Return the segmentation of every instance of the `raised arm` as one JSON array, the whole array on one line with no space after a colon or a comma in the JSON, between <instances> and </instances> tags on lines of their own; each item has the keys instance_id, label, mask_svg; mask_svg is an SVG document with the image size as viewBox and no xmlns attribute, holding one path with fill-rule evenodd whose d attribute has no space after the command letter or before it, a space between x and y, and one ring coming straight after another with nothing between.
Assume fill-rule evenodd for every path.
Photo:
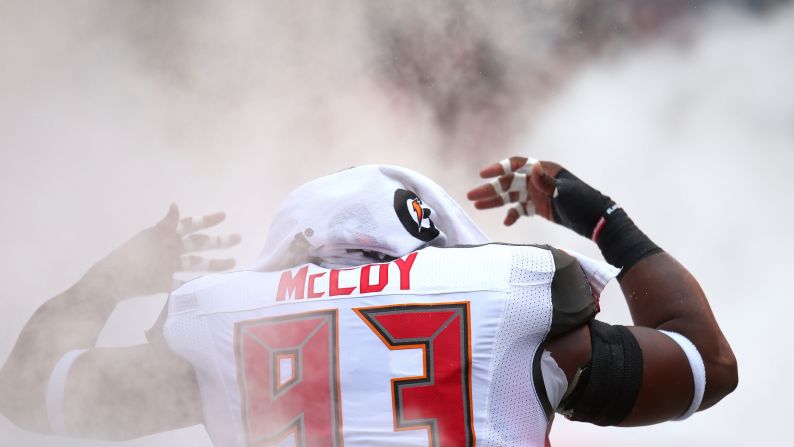
<instances>
[{"instance_id":1,"label":"raised arm","mask_svg":"<svg viewBox=\"0 0 794 447\"><path fill-rule=\"evenodd\" d=\"M211 248L222 248L239 242L239 235L233 235L223 240L191 232L219 223L225 216L220 212L198 220L187 218L180 222L178 209L173 204L166 217L154 226L142 231L94 265L78 282L63 293L45 302L33 315L24 327L8 359L0 372L0 412L22 428L43 433L64 432L77 436L105 439L125 439L201 422L193 371L188 364L169 351L163 343L155 343L125 348L94 348L97 338L116 305L126 298L171 290L173 274L180 270L223 270L235 265L232 259L207 261L185 252Z\"/></svg>"},{"instance_id":2,"label":"raised arm","mask_svg":"<svg viewBox=\"0 0 794 447\"><path fill-rule=\"evenodd\" d=\"M485 168L480 175L496 180L471 191L469 197L480 210L516 202L508 211L504 224L511 225L522 215L537 214L595 241L607 261L622 269L618 277L635 325L626 329L595 322L551 340L547 347L568 378L570 391L563 402L570 417L577 410L592 417L584 420L602 425L644 425L677 418L687 413L692 404L701 410L712 406L734 389L738 383L736 360L712 313L704 293L693 276L671 256L660 249L636 227L626 213L609 198L591 187L557 164L513 157L509 160ZM593 350L596 346L593 333L600 341L607 340L607 346L620 361L594 363ZM627 396L620 402L611 402L612 408L600 408L599 398L608 386L620 388ZM705 369L705 389L699 404L697 397L698 355ZM636 375L637 387L631 390L632 374ZM603 378L622 377L605 384ZM638 362L631 359L636 346ZM583 385L583 376L592 383Z\"/></svg>"}]
</instances>

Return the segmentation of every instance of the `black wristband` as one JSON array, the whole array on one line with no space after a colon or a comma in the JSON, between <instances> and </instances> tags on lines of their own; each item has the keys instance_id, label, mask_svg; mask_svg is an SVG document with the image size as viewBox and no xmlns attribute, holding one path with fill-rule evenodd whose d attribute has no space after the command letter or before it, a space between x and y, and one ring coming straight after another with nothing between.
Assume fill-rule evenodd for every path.
<instances>
[{"instance_id":1,"label":"black wristband","mask_svg":"<svg viewBox=\"0 0 794 447\"><path fill-rule=\"evenodd\" d=\"M561 169L555 178L556 187L552 203L552 212L554 221L596 242L606 261L615 266L621 268L619 279L635 264L642 259L662 250L647 237L612 199L593 188L565 169Z\"/></svg>"},{"instance_id":2,"label":"black wristband","mask_svg":"<svg viewBox=\"0 0 794 447\"><path fill-rule=\"evenodd\" d=\"M622 269L618 275L619 280L634 264L647 257L663 250L650 240L634 223L624 210L615 205L606 211L594 230L593 238L608 263Z\"/></svg>"}]
</instances>

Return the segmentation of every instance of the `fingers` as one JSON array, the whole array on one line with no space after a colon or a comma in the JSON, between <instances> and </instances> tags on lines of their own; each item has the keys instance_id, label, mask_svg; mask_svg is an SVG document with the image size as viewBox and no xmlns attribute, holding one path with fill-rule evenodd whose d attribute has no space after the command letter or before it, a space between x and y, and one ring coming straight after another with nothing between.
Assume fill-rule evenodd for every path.
<instances>
[{"instance_id":1,"label":"fingers","mask_svg":"<svg viewBox=\"0 0 794 447\"><path fill-rule=\"evenodd\" d=\"M474 205L476 209L488 209L500 207L508 203L525 202L532 200L526 192L523 195L516 192L510 192L494 197L475 201Z\"/></svg>"},{"instance_id":2,"label":"fingers","mask_svg":"<svg viewBox=\"0 0 794 447\"><path fill-rule=\"evenodd\" d=\"M544 164L538 163L532 168L531 175L531 181L533 186L544 193L548 196L552 196L556 191L556 182L554 177L547 172L546 166L546 162L542 163Z\"/></svg>"},{"instance_id":3,"label":"fingers","mask_svg":"<svg viewBox=\"0 0 794 447\"><path fill-rule=\"evenodd\" d=\"M181 258L182 265L181 271L192 272L211 272L227 270L233 268L235 264L235 260L230 258L224 259L208 259L194 255L186 255Z\"/></svg>"},{"instance_id":4,"label":"fingers","mask_svg":"<svg viewBox=\"0 0 794 447\"><path fill-rule=\"evenodd\" d=\"M490 165L481 170L480 175L483 178L490 178L498 176L508 175L514 172L527 173L532 165L536 164L538 160L530 157L524 157L514 156L496 163Z\"/></svg>"},{"instance_id":5,"label":"fingers","mask_svg":"<svg viewBox=\"0 0 794 447\"><path fill-rule=\"evenodd\" d=\"M476 209L489 209L499 207L504 205L505 201L503 197L494 197L487 199L479 200L474 203Z\"/></svg>"},{"instance_id":6,"label":"fingers","mask_svg":"<svg viewBox=\"0 0 794 447\"><path fill-rule=\"evenodd\" d=\"M525 157L512 157L487 167L481 172L481 176L485 178L498 177L491 180L488 184L482 185L469 191L467 195L468 199L473 201L476 209L487 209L502 206L508 203L520 202L525 203L531 200L530 193L530 169L537 164L537 160ZM521 208L522 215L516 211L516 218L526 214L525 208Z\"/></svg>"},{"instance_id":7,"label":"fingers","mask_svg":"<svg viewBox=\"0 0 794 447\"><path fill-rule=\"evenodd\" d=\"M535 213L553 222L551 198L556 188L556 181L554 177L548 173L548 169L547 162L542 162L533 167L532 176L530 180L531 186L528 191L535 208Z\"/></svg>"},{"instance_id":8,"label":"fingers","mask_svg":"<svg viewBox=\"0 0 794 447\"><path fill-rule=\"evenodd\" d=\"M230 235L218 236L211 236L204 234L193 234L182 239L183 251L186 253L210 250L223 249L229 248L238 244L241 242L241 236L235 233Z\"/></svg>"},{"instance_id":9,"label":"fingers","mask_svg":"<svg viewBox=\"0 0 794 447\"><path fill-rule=\"evenodd\" d=\"M504 203L520 201L526 201L528 196L529 176L523 173L515 173L492 180L488 184L482 185L469 191L467 195L469 200L477 200L494 198L494 196L502 197Z\"/></svg>"},{"instance_id":10,"label":"fingers","mask_svg":"<svg viewBox=\"0 0 794 447\"><path fill-rule=\"evenodd\" d=\"M488 166L480 172L481 177L491 179L489 183L473 188L467 195L468 199L473 201L476 209L488 209L503 206L509 203L515 203L507 212L504 221L505 225L513 225L521 216L531 216L537 214L547 218L551 217L551 209L550 198L556 186L554 176L562 167L550 162L540 162L534 158L514 156Z\"/></svg>"},{"instance_id":11,"label":"fingers","mask_svg":"<svg viewBox=\"0 0 794 447\"><path fill-rule=\"evenodd\" d=\"M483 199L491 197L496 194L493 185L489 184L485 184L470 190L467 194L467 198L474 201Z\"/></svg>"},{"instance_id":12,"label":"fingers","mask_svg":"<svg viewBox=\"0 0 794 447\"><path fill-rule=\"evenodd\" d=\"M168 211L166 215L154 226L165 229L172 230L176 227L179 220L179 210L176 204L171 203Z\"/></svg>"},{"instance_id":13,"label":"fingers","mask_svg":"<svg viewBox=\"0 0 794 447\"><path fill-rule=\"evenodd\" d=\"M514 205L509 209L506 216L504 220L504 225L509 226L513 224L522 216L533 216L535 213L535 208L533 202L522 202Z\"/></svg>"},{"instance_id":14,"label":"fingers","mask_svg":"<svg viewBox=\"0 0 794 447\"><path fill-rule=\"evenodd\" d=\"M194 216L184 218L180 221L176 228L177 233L184 236L203 229L209 228L218 224L224 220L226 216L224 212L218 212L198 217Z\"/></svg>"},{"instance_id":15,"label":"fingers","mask_svg":"<svg viewBox=\"0 0 794 447\"><path fill-rule=\"evenodd\" d=\"M212 227L222 222L226 216L222 211L198 217L189 217L181 219L176 227L176 231L181 237L183 253L190 253L209 250L224 249L237 245L241 242L241 236L237 233L220 236L211 236L204 234L192 234L197 231ZM190 254L181 256L181 271L188 272L213 272L231 269L235 266L235 260L230 258L224 259L210 259Z\"/></svg>"}]
</instances>

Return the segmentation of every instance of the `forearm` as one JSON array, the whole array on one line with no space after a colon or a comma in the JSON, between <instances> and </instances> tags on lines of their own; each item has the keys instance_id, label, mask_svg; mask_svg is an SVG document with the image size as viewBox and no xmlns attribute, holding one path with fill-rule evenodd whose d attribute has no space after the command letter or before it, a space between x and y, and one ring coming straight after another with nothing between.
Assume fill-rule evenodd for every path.
<instances>
[{"instance_id":1,"label":"forearm","mask_svg":"<svg viewBox=\"0 0 794 447\"><path fill-rule=\"evenodd\" d=\"M620 283L635 325L676 332L688 338L697 348L706 366L706 387L701 410L712 406L736 387L737 380L736 360L728 343L721 331L711 310L703 290L691 273L667 253L662 252L645 258L626 271L621 278Z\"/></svg>"},{"instance_id":2,"label":"forearm","mask_svg":"<svg viewBox=\"0 0 794 447\"><path fill-rule=\"evenodd\" d=\"M694 277L670 255L665 253L645 235L616 203L563 169L557 177L558 196L555 200L556 221L562 222L579 233L594 240L608 262L623 269L618 277L622 287L635 325L679 333L692 342L702 358L706 371L706 387L701 409L711 406L735 388L737 379L735 358L712 313L705 295Z\"/></svg>"},{"instance_id":3,"label":"forearm","mask_svg":"<svg viewBox=\"0 0 794 447\"><path fill-rule=\"evenodd\" d=\"M126 440L201 423L202 417L202 408L195 374L191 365L163 346L148 344L119 348L95 348L80 356L72 367L64 388L64 424L70 435L91 439L115 441Z\"/></svg>"},{"instance_id":4,"label":"forearm","mask_svg":"<svg viewBox=\"0 0 794 447\"><path fill-rule=\"evenodd\" d=\"M196 232L219 224L226 217L222 212L179 220L178 208L172 204L167 214L159 223L136 234L98 262L69 290L43 304L25 325L6 363L0 371L0 412L22 427L45 433L50 431L47 415L47 389L53 370L66 353L73 350L92 348L117 303L126 298L170 291L174 273L178 271L219 271L234 267L234 259L205 259L192 253L204 250L228 248L240 242L240 236L235 234L222 238ZM137 425L139 436L164 424L174 427L195 422L196 416L189 411L191 417L175 419L173 396L152 383L168 383L172 375L180 383L194 383L193 372L190 366L162 347L149 345L108 354L106 350L91 350L76 359L64 380L64 406L69 408L70 402L80 402L76 410L66 412L66 425L71 420L78 430L90 434L103 435L100 430L95 433L74 420L82 413L87 420L113 421L123 424L117 417L122 411L136 409L154 422ZM137 384L135 394L150 393L147 406L143 407L112 391L116 388L127 389ZM167 385L182 399L187 395L191 408L195 407L197 392ZM157 365L163 373L159 376L146 373L147 366ZM117 429L105 424L110 433L120 434ZM150 381L139 380L141 374L148 374ZM89 384L84 387L73 387L70 383Z\"/></svg>"},{"instance_id":5,"label":"forearm","mask_svg":"<svg viewBox=\"0 0 794 447\"><path fill-rule=\"evenodd\" d=\"M688 416L696 410L709 407L733 390L737 383L736 361L710 309L704 293L692 275L646 236L613 200L553 162L539 162L523 157L512 157L482 169L481 177L495 179L470 191L468 197L481 209L497 207L516 200L521 202L508 210L504 223L511 226L520 216L535 213L596 242L606 261L622 270L618 276L636 326L625 329L610 329L601 324L582 328L550 341L548 348L570 381L578 374L579 379L563 410L572 415L577 412L584 416L574 420L610 422L621 418L620 425L645 425ZM616 389L627 389L626 393L603 393L606 382ZM629 403L631 407L629 414L622 414ZM610 396L622 401L605 402ZM589 378L594 375L598 379L590 385ZM617 404L622 412L614 413Z\"/></svg>"},{"instance_id":6,"label":"forearm","mask_svg":"<svg viewBox=\"0 0 794 447\"><path fill-rule=\"evenodd\" d=\"M622 269L618 277L635 325L641 327L629 329L641 348L645 364L642 381L647 383L640 390L635 407L623 422L627 425L640 425L657 422L710 407L732 391L737 385L736 360L716 321L703 291L691 273L647 237L614 201L583 183L570 173L560 172L558 188L562 189L558 203L568 211L570 227L595 241L607 262ZM571 205L586 198L592 207L592 212L577 214L582 209ZM691 371L691 380L670 372L674 370L681 372L687 369ZM694 396L687 407L680 408L683 396ZM676 333L665 336L644 327ZM657 411L643 411L649 405L658 406ZM669 392L661 394L653 391L656 386ZM567 187L571 194L565 194Z\"/></svg>"},{"instance_id":7,"label":"forearm","mask_svg":"<svg viewBox=\"0 0 794 447\"><path fill-rule=\"evenodd\" d=\"M46 414L46 391L50 375L55 365L66 352L76 349L86 349L94 346L100 333L118 301L119 293L113 277L105 272L100 266L95 266L73 286L63 293L49 300L39 307L24 327L6 363L0 372L0 409L7 417L25 428L45 432L49 431Z\"/></svg>"}]
</instances>

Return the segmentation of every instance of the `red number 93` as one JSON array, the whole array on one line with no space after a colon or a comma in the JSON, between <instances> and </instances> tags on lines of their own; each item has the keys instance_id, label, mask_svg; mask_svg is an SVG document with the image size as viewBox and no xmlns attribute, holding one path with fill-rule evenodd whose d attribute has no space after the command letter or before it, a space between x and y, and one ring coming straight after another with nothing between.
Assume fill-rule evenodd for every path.
<instances>
[{"instance_id":1,"label":"red number 93","mask_svg":"<svg viewBox=\"0 0 794 447\"><path fill-rule=\"evenodd\" d=\"M297 446L344 446L339 377L338 310L331 309L320 311L266 318L238 323L236 330L236 350L244 421L248 445L258 447L275 445L292 433ZM413 377L395 378L383 385L391 387L395 431L425 429L428 435L428 445L433 447L474 446L475 440L472 417L470 315L468 302L401 305L352 309L390 350L420 349L423 357L423 374Z\"/></svg>"}]
</instances>

